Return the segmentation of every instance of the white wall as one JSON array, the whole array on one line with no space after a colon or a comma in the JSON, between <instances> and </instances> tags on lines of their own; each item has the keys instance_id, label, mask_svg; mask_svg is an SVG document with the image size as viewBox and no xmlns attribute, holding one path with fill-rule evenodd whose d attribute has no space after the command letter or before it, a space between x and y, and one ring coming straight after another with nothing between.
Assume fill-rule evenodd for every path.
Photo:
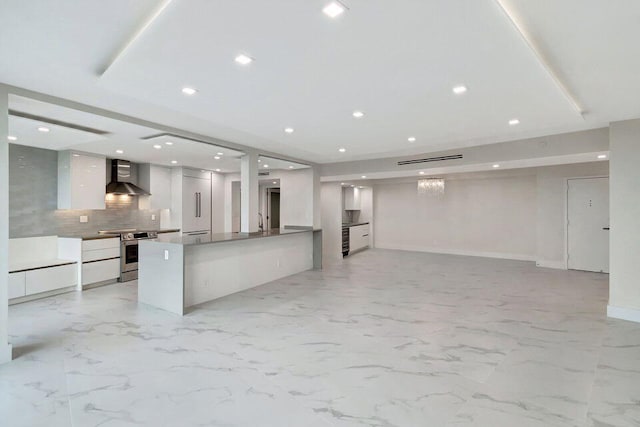
<instances>
[{"instance_id":1,"label":"white wall","mask_svg":"<svg viewBox=\"0 0 640 427\"><path fill-rule=\"evenodd\" d=\"M278 177L280 180L280 222L282 227L287 225L300 226L314 226L315 209L314 204L316 190L314 187L315 175L313 170L310 168L291 171L283 171L277 174L273 174L269 177Z\"/></svg>"},{"instance_id":2,"label":"white wall","mask_svg":"<svg viewBox=\"0 0 640 427\"><path fill-rule=\"evenodd\" d=\"M488 178L484 177L456 179L447 179L445 193L443 197L432 197L417 194L417 182L380 185L373 186L375 247L384 248L499 257L517 259L534 260L536 250L536 178L534 174L522 176Z\"/></svg>"},{"instance_id":3,"label":"white wall","mask_svg":"<svg viewBox=\"0 0 640 427\"><path fill-rule=\"evenodd\" d=\"M566 227L567 213L566 209L567 179L571 178L595 176L609 176L609 162L594 162L581 164L545 167L537 170L537 250L537 266L566 269Z\"/></svg>"},{"instance_id":4,"label":"white wall","mask_svg":"<svg viewBox=\"0 0 640 427\"><path fill-rule=\"evenodd\" d=\"M610 129L610 234L610 292L608 312L609 316L640 322L640 119L612 123Z\"/></svg>"},{"instance_id":5,"label":"white wall","mask_svg":"<svg viewBox=\"0 0 640 427\"><path fill-rule=\"evenodd\" d=\"M225 175L213 172L211 173L212 181L212 233L223 233L225 230L225 206L226 202L225 191Z\"/></svg>"},{"instance_id":6,"label":"white wall","mask_svg":"<svg viewBox=\"0 0 640 427\"><path fill-rule=\"evenodd\" d=\"M9 229L9 213L8 209L9 199L9 155L8 148L9 146L7 138L8 132L8 92L4 86L0 85L0 363L11 361L11 346L8 342L8 255Z\"/></svg>"},{"instance_id":7,"label":"white wall","mask_svg":"<svg viewBox=\"0 0 640 427\"><path fill-rule=\"evenodd\" d=\"M336 182L331 183L323 183L321 186L321 217L322 215L321 227L323 231L323 258L326 263L331 263L342 259L342 236L341 232L342 222L342 186Z\"/></svg>"}]
</instances>

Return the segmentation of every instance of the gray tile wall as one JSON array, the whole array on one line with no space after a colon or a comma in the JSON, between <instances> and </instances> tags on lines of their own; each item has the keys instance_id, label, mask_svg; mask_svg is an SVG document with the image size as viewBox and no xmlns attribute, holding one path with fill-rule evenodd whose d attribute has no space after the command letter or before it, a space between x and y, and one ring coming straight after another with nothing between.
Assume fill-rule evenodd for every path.
<instances>
[{"instance_id":1,"label":"gray tile wall","mask_svg":"<svg viewBox=\"0 0 640 427\"><path fill-rule=\"evenodd\" d=\"M50 235L65 235L90 234L105 229L129 228L152 229L160 227L160 211L152 210L137 210L138 202L137 197L119 196L107 197L105 210L57 210L57 151L9 144L9 216L10 238ZM88 215L89 223L79 223L79 215ZM156 214L156 220L151 220L151 214Z\"/></svg>"}]
</instances>

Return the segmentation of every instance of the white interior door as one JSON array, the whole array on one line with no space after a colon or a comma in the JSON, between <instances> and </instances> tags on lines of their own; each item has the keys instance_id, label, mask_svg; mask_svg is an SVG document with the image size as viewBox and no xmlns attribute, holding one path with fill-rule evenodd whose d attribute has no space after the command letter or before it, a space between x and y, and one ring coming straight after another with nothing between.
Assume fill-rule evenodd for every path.
<instances>
[{"instance_id":1,"label":"white interior door","mask_svg":"<svg viewBox=\"0 0 640 427\"><path fill-rule=\"evenodd\" d=\"M587 178L585 179L568 179L568 269L609 273L609 178Z\"/></svg>"}]
</instances>

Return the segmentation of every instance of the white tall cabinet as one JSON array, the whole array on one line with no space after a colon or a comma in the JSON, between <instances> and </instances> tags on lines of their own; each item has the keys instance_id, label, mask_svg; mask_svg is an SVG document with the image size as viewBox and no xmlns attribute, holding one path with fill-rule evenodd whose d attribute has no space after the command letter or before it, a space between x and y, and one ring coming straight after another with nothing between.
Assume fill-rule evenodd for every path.
<instances>
[{"instance_id":1,"label":"white tall cabinet","mask_svg":"<svg viewBox=\"0 0 640 427\"><path fill-rule=\"evenodd\" d=\"M58 209L105 209L106 171L106 157L69 151L60 151L58 155Z\"/></svg>"},{"instance_id":2,"label":"white tall cabinet","mask_svg":"<svg viewBox=\"0 0 640 427\"><path fill-rule=\"evenodd\" d=\"M212 222L212 197L211 172L203 171L198 171L185 168L173 168L172 191L172 223L175 228L180 228L184 234L205 234L211 232Z\"/></svg>"},{"instance_id":3,"label":"white tall cabinet","mask_svg":"<svg viewBox=\"0 0 640 427\"><path fill-rule=\"evenodd\" d=\"M138 185L149 192L151 196L139 196L139 209L171 209L172 205L172 168L149 164L140 164L138 168Z\"/></svg>"}]
</instances>

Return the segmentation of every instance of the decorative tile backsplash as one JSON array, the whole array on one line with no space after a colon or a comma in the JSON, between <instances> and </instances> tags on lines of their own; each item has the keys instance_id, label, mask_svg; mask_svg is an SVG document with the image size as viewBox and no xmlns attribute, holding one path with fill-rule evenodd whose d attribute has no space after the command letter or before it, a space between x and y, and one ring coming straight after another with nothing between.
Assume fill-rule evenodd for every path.
<instances>
[{"instance_id":1,"label":"decorative tile backsplash","mask_svg":"<svg viewBox=\"0 0 640 427\"><path fill-rule=\"evenodd\" d=\"M107 196L105 210L57 210L57 151L43 149L13 144L9 144L9 228L10 238L50 235L73 235L94 233L100 230L126 228L152 229L160 228L160 210L138 210L138 197L122 196ZM89 222L80 223L80 215L88 216ZM155 220L150 219L155 214Z\"/></svg>"}]
</instances>

